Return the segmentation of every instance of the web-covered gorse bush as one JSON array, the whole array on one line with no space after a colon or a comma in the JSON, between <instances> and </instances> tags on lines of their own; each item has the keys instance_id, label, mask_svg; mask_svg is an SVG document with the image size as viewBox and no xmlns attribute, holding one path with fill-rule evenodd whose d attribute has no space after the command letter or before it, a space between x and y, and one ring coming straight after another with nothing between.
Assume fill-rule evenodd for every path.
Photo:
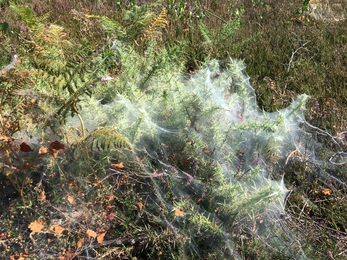
<instances>
[{"instance_id":1,"label":"web-covered gorse bush","mask_svg":"<svg viewBox=\"0 0 347 260\"><path fill-rule=\"evenodd\" d=\"M267 113L258 109L254 92L244 71L244 66L241 61L229 60L222 62L211 60L204 68L192 74L182 75L180 66L164 58L166 53L155 53L154 49L149 49L144 57L139 56L127 46L116 40L113 44L114 55L122 67L122 75L118 78L108 81L109 89L108 93L113 93L114 99L106 104L102 104L93 98L81 102L81 116L89 132L113 128L113 132L126 139L127 145L117 147L126 147L130 153L126 152L117 158L127 165L136 164L138 168L137 176L151 179L155 193L149 195L151 199L142 198L151 202L146 205L149 210L154 210L175 236L182 239L183 252L198 256L209 251L211 256L228 257L237 255L233 242L238 232L247 230L287 256L301 256L300 246L287 235L280 217L285 215L284 202L288 191L280 173L276 171L279 167L293 151L304 152L304 143L309 135L303 131L300 125L305 122L304 115L306 95L301 95L287 108L275 113ZM75 118L70 118L67 128L78 127L79 123ZM156 59L161 59L161 67L154 66Z\"/></svg>"}]
</instances>

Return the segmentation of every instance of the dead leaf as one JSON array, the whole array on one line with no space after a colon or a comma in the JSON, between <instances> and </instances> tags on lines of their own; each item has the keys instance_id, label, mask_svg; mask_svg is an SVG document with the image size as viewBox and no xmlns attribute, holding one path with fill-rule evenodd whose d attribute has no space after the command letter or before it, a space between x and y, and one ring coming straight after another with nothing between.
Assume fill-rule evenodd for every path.
<instances>
[{"instance_id":1,"label":"dead leaf","mask_svg":"<svg viewBox=\"0 0 347 260\"><path fill-rule=\"evenodd\" d=\"M126 167L124 166L123 162L122 162L115 164L111 164L110 167L114 169L122 169Z\"/></svg>"},{"instance_id":2,"label":"dead leaf","mask_svg":"<svg viewBox=\"0 0 347 260\"><path fill-rule=\"evenodd\" d=\"M203 152L207 155L211 154L209 153L211 152L207 149L203 149Z\"/></svg>"},{"instance_id":3,"label":"dead leaf","mask_svg":"<svg viewBox=\"0 0 347 260\"><path fill-rule=\"evenodd\" d=\"M242 124L243 122L244 124L244 119L241 113L238 113L237 116L237 118L239 118Z\"/></svg>"},{"instance_id":4,"label":"dead leaf","mask_svg":"<svg viewBox=\"0 0 347 260\"><path fill-rule=\"evenodd\" d=\"M114 220L115 218L115 214L111 212L104 212L103 215L104 218L110 221Z\"/></svg>"},{"instance_id":5,"label":"dead leaf","mask_svg":"<svg viewBox=\"0 0 347 260\"><path fill-rule=\"evenodd\" d=\"M63 144L58 141L56 141L52 142L49 146L49 150L51 154L54 158L56 158L59 152L65 148Z\"/></svg>"},{"instance_id":6,"label":"dead leaf","mask_svg":"<svg viewBox=\"0 0 347 260\"><path fill-rule=\"evenodd\" d=\"M39 198L41 200L46 200L46 197L44 189L41 193L41 194Z\"/></svg>"},{"instance_id":7,"label":"dead leaf","mask_svg":"<svg viewBox=\"0 0 347 260\"><path fill-rule=\"evenodd\" d=\"M30 254L26 253L22 253L19 255L23 258L21 259L28 259L30 256Z\"/></svg>"},{"instance_id":8,"label":"dead leaf","mask_svg":"<svg viewBox=\"0 0 347 260\"><path fill-rule=\"evenodd\" d=\"M79 248L83 246L85 240L86 239L82 238L78 240L80 241L77 242L77 248Z\"/></svg>"},{"instance_id":9,"label":"dead leaf","mask_svg":"<svg viewBox=\"0 0 347 260\"><path fill-rule=\"evenodd\" d=\"M174 215L178 217L180 217L184 215L184 211L180 208L176 208L174 212Z\"/></svg>"},{"instance_id":10,"label":"dead leaf","mask_svg":"<svg viewBox=\"0 0 347 260\"><path fill-rule=\"evenodd\" d=\"M23 162L22 169L32 169L34 166L33 165L26 162L24 164Z\"/></svg>"},{"instance_id":11,"label":"dead leaf","mask_svg":"<svg viewBox=\"0 0 347 260\"><path fill-rule=\"evenodd\" d=\"M43 230L44 225L38 221L36 219L34 222L30 223L28 227L32 232L37 232L35 233L41 232L42 228Z\"/></svg>"},{"instance_id":12,"label":"dead leaf","mask_svg":"<svg viewBox=\"0 0 347 260\"><path fill-rule=\"evenodd\" d=\"M105 231L103 232L99 234L98 234L97 238L97 242L100 244L103 242L104 238L105 235L107 231Z\"/></svg>"},{"instance_id":13,"label":"dead leaf","mask_svg":"<svg viewBox=\"0 0 347 260\"><path fill-rule=\"evenodd\" d=\"M108 197L108 202L110 202L114 200L115 198L116 197L112 194L111 193L109 199Z\"/></svg>"},{"instance_id":14,"label":"dead leaf","mask_svg":"<svg viewBox=\"0 0 347 260\"><path fill-rule=\"evenodd\" d=\"M119 183L121 185L123 185L127 183L128 175L123 175L120 180Z\"/></svg>"},{"instance_id":15,"label":"dead leaf","mask_svg":"<svg viewBox=\"0 0 347 260\"><path fill-rule=\"evenodd\" d=\"M140 202L136 203L136 204L140 211L141 209L142 211L143 206L144 205Z\"/></svg>"},{"instance_id":16,"label":"dead leaf","mask_svg":"<svg viewBox=\"0 0 347 260\"><path fill-rule=\"evenodd\" d=\"M325 196L330 196L332 194L332 190L328 188L326 188L322 190L322 194Z\"/></svg>"},{"instance_id":17,"label":"dead leaf","mask_svg":"<svg viewBox=\"0 0 347 260\"><path fill-rule=\"evenodd\" d=\"M8 234L6 233L1 233L0 236L0 240L3 240L7 238Z\"/></svg>"},{"instance_id":18,"label":"dead leaf","mask_svg":"<svg viewBox=\"0 0 347 260\"><path fill-rule=\"evenodd\" d=\"M94 231L90 229L88 229L86 233L87 234L89 239L91 238L91 237L95 239L97 237L97 233Z\"/></svg>"},{"instance_id":19,"label":"dead leaf","mask_svg":"<svg viewBox=\"0 0 347 260\"><path fill-rule=\"evenodd\" d=\"M25 185L28 185L33 183L33 180L31 178L27 177L26 177L23 182Z\"/></svg>"},{"instance_id":20,"label":"dead leaf","mask_svg":"<svg viewBox=\"0 0 347 260\"><path fill-rule=\"evenodd\" d=\"M75 205L76 203L75 199L73 199L75 198L69 195L67 196L67 200L68 200L70 204Z\"/></svg>"},{"instance_id":21,"label":"dead leaf","mask_svg":"<svg viewBox=\"0 0 347 260\"><path fill-rule=\"evenodd\" d=\"M65 260L70 260L74 258L76 254L75 253L75 252L70 249L71 250L66 251L64 255L65 259L64 257Z\"/></svg>"},{"instance_id":22,"label":"dead leaf","mask_svg":"<svg viewBox=\"0 0 347 260\"><path fill-rule=\"evenodd\" d=\"M30 256L29 254L25 253L20 253L20 255L12 255L10 256L10 260L25 260L29 258Z\"/></svg>"},{"instance_id":23,"label":"dead leaf","mask_svg":"<svg viewBox=\"0 0 347 260\"><path fill-rule=\"evenodd\" d=\"M29 152L33 151L30 146L30 144L29 146L26 142L22 142L20 145L20 151L25 152Z\"/></svg>"},{"instance_id":24,"label":"dead leaf","mask_svg":"<svg viewBox=\"0 0 347 260\"><path fill-rule=\"evenodd\" d=\"M38 152L39 155L43 155L48 153L48 150L45 146L41 146Z\"/></svg>"},{"instance_id":25,"label":"dead leaf","mask_svg":"<svg viewBox=\"0 0 347 260\"><path fill-rule=\"evenodd\" d=\"M50 228L51 232L52 231L57 235L61 235L62 233L62 232L66 229L58 225L51 225Z\"/></svg>"}]
</instances>

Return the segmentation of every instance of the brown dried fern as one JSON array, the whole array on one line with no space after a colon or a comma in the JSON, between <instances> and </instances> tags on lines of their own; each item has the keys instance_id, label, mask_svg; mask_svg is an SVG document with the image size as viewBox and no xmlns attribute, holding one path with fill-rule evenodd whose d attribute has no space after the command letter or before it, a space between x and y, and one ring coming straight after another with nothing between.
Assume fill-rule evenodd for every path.
<instances>
[{"instance_id":1,"label":"brown dried fern","mask_svg":"<svg viewBox=\"0 0 347 260\"><path fill-rule=\"evenodd\" d=\"M169 23L166 9L164 7L158 16L153 18L152 21L143 32L138 43L137 41L136 44L140 46L139 42L147 42L145 41L152 40L157 40L161 37L162 33L162 31L165 27L169 25Z\"/></svg>"}]
</instances>

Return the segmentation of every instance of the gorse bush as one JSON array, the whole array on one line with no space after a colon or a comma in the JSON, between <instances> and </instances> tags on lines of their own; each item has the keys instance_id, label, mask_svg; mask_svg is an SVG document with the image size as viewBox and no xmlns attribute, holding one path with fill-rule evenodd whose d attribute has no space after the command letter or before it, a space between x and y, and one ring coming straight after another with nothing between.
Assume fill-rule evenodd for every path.
<instances>
[{"instance_id":1,"label":"gorse bush","mask_svg":"<svg viewBox=\"0 0 347 260\"><path fill-rule=\"evenodd\" d=\"M257 228L245 227L258 218L263 224L264 234L268 235L265 226L274 224L284 212L284 201L287 191L282 180L272 180L270 176L280 178L276 171L279 161L284 161L291 151L295 150L304 154L304 133L299 126L304 122L304 107L307 96L301 96L287 109L274 113L261 112L256 104L254 91L249 84L248 77L244 74L242 63L230 60L221 70L217 61L211 61L205 68L192 75L181 76L179 65L176 69L168 59L154 74L150 70L144 73L136 73L137 69L141 71L144 64L153 68L150 51L142 58L121 43L117 42L116 54L124 65L122 77L110 82L110 87L120 86L119 79L126 83L126 88L122 88L111 103L102 105L92 100L82 103L81 115L91 131L101 125L114 126L114 131L126 136L135 151L121 160L127 163L136 162L140 170L137 174L151 179L155 188L155 194L150 196L155 203L161 207L161 216L176 237L183 237L186 242L182 244L195 257L200 255L199 248L210 236L209 243L224 244L225 250L216 245L217 251L209 250L212 258L216 256L227 258L236 255L232 234L236 226L244 228L256 233ZM297 250L269 239L267 243L271 244L287 256L295 255ZM278 225L270 232L280 232L282 226ZM146 79L146 88L143 87L143 78ZM75 123L66 127L79 127ZM128 67L135 59L137 63ZM154 206L148 203L147 207ZM73 117L70 122L75 122Z\"/></svg>"}]
</instances>

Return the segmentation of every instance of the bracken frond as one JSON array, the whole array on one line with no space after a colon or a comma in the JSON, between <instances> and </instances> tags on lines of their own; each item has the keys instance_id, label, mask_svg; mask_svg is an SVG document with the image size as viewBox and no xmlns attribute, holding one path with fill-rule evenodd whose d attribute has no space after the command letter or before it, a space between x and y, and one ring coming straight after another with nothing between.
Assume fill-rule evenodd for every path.
<instances>
[{"instance_id":1,"label":"bracken frond","mask_svg":"<svg viewBox=\"0 0 347 260\"><path fill-rule=\"evenodd\" d=\"M143 32L143 33L140 39L141 42L148 40L156 39L161 36L161 30L165 28L165 27L169 25L169 23L166 10L167 9L163 8L160 14L152 20L152 21Z\"/></svg>"},{"instance_id":2,"label":"bracken frond","mask_svg":"<svg viewBox=\"0 0 347 260\"><path fill-rule=\"evenodd\" d=\"M0 77L0 131L5 134L10 136L21 129L21 125L20 120L24 116L26 109L26 105L23 98L17 94L19 91L29 87L32 83L29 77L31 71L25 70L14 71L13 69L7 71L2 75Z\"/></svg>"},{"instance_id":3,"label":"bracken frond","mask_svg":"<svg viewBox=\"0 0 347 260\"><path fill-rule=\"evenodd\" d=\"M81 145L86 144L93 150L102 151L115 149L120 148L124 148L128 149L132 151L132 146L128 140L125 136L115 131L114 127L100 127L98 128L97 128L91 132L84 138L79 141L76 146L80 146Z\"/></svg>"}]
</instances>

